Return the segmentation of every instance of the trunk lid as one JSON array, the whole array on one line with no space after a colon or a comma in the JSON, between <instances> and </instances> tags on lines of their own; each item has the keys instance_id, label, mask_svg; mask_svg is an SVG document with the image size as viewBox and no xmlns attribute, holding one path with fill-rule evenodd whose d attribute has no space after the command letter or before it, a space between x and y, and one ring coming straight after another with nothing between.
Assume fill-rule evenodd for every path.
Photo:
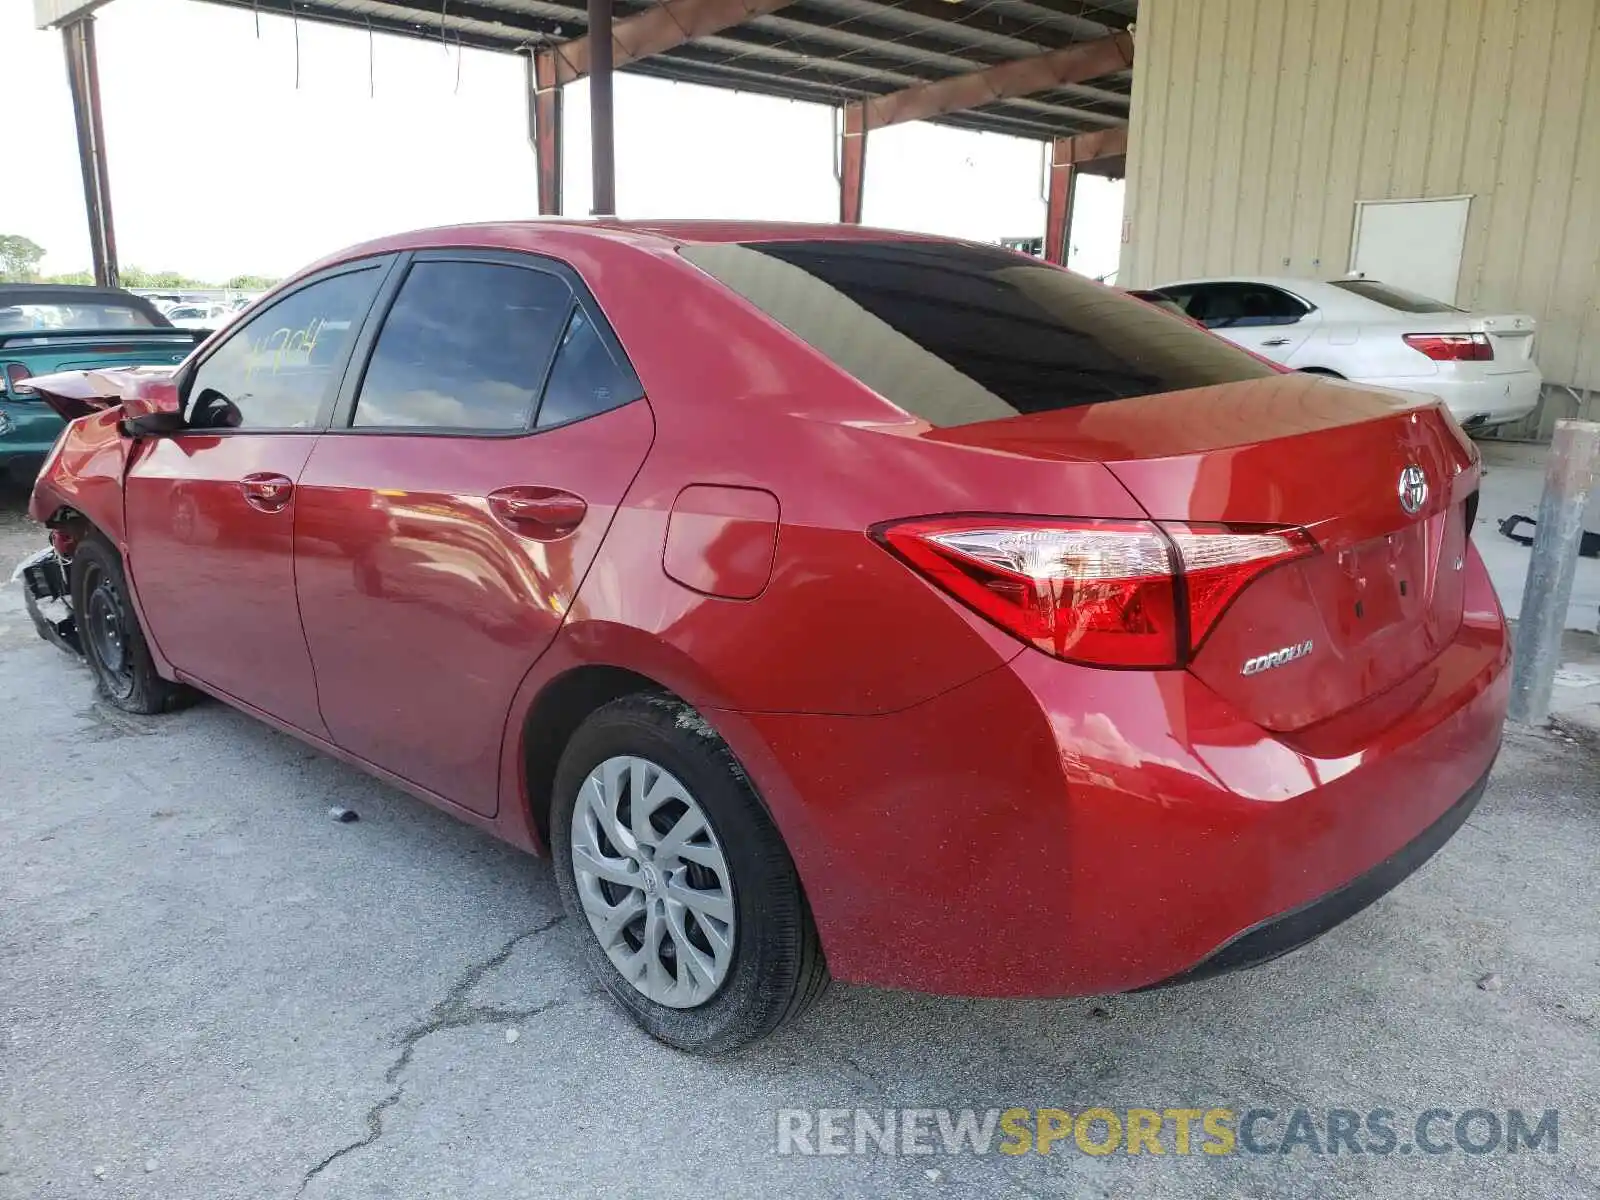
<instances>
[{"instance_id":1,"label":"trunk lid","mask_svg":"<svg viewBox=\"0 0 1600 1200\"><path fill-rule=\"evenodd\" d=\"M1485 374L1493 375L1520 372L1528 369L1533 360L1536 322L1532 315L1525 314L1481 315L1471 313L1470 322L1473 332L1486 333L1494 352L1493 360L1482 364Z\"/></svg>"},{"instance_id":2,"label":"trunk lid","mask_svg":"<svg viewBox=\"0 0 1600 1200\"><path fill-rule=\"evenodd\" d=\"M1276 732L1300 729L1335 715L1404 680L1430 662L1456 634L1462 618L1467 501L1477 488L1477 453L1437 400L1294 375L1121 400L936 432L932 436L1014 454L1100 461L1157 521L1302 526L1315 538L1318 554L1268 570L1245 587L1199 646L1187 668L1257 723ZM1401 504L1402 472L1419 469L1427 491L1414 513ZM1250 662L1307 644L1311 647L1247 672Z\"/></svg>"}]
</instances>

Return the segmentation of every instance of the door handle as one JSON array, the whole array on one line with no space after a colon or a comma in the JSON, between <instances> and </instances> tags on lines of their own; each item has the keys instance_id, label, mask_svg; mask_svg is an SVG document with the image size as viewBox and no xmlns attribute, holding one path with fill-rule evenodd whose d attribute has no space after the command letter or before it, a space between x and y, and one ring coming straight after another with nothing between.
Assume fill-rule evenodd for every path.
<instances>
[{"instance_id":1,"label":"door handle","mask_svg":"<svg viewBox=\"0 0 1600 1200\"><path fill-rule=\"evenodd\" d=\"M518 535L545 541L561 539L575 531L586 515L587 505L581 497L562 489L532 485L519 485L499 489L487 497L490 510L497 520Z\"/></svg>"},{"instance_id":2,"label":"door handle","mask_svg":"<svg viewBox=\"0 0 1600 1200\"><path fill-rule=\"evenodd\" d=\"M288 504L292 496L294 485L292 480L280 474L268 472L256 472L243 477L238 484L246 502L260 511L271 513L282 511Z\"/></svg>"},{"instance_id":3,"label":"door handle","mask_svg":"<svg viewBox=\"0 0 1600 1200\"><path fill-rule=\"evenodd\" d=\"M1263 347L1276 347L1289 344L1290 339L1286 337L1275 337L1277 338L1267 339L1259 344Z\"/></svg>"}]
</instances>

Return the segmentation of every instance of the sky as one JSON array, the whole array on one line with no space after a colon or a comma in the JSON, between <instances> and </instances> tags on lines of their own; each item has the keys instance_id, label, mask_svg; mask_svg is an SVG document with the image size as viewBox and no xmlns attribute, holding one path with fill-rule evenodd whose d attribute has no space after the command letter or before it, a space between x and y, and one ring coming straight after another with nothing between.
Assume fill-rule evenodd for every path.
<instances>
[{"instance_id":1,"label":"sky","mask_svg":"<svg viewBox=\"0 0 1600 1200\"><path fill-rule=\"evenodd\" d=\"M527 138L523 67L519 58L385 35L297 22L281 18L253 13L186 0L115 0L99 11L96 31L115 230L121 263L218 281L237 274L283 275L338 248L382 234L429 225L529 217L537 214L534 160ZM627 217L729 217L829 221L837 219L831 108L619 74L615 83L617 207ZM1038 142L917 123L872 132L867 161L863 219L869 224L989 241L1044 232L1043 147ZM0 0L0 47L4 47L6 179L0 187L0 233L23 234L46 248L45 273L88 269L90 261L70 99L59 32L34 30L29 0ZM1079 185L1071 266L1095 277L1116 269L1123 184L1085 176ZM566 88L564 163L566 216L586 215L590 201L587 87L581 82Z\"/></svg>"}]
</instances>

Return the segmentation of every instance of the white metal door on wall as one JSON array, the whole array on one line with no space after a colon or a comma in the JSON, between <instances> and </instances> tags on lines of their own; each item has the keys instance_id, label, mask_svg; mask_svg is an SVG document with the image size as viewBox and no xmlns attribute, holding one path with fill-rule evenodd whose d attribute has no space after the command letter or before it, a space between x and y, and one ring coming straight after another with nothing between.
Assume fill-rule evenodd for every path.
<instances>
[{"instance_id":1,"label":"white metal door on wall","mask_svg":"<svg viewBox=\"0 0 1600 1200\"><path fill-rule=\"evenodd\" d=\"M1350 267L1352 271L1450 303L1455 304L1471 195L1445 198L1373 201L1357 201Z\"/></svg>"}]
</instances>

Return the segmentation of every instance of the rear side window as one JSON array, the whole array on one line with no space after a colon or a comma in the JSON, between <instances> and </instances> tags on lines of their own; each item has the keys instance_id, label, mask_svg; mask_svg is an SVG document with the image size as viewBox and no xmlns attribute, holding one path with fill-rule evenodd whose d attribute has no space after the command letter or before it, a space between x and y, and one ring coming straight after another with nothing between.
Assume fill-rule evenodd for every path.
<instances>
[{"instance_id":1,"label":"rear side window","mask_svg":"<svg viewBox=\"0 0 1600 1200\"><path fill-rule=\"evenodd\" d=\"M1144 302L1070 273L988 247L944 242L843 240L687 245L682 254L893 404L937 426L950 426L1268 376L1273 368Z\"/></svg>"},{"instance_id":2,"label":"rear side window","mask_svg":"<svg viewBox=\"0 0 1600 1200\"><path fill-rule=\"evenodd\" d=\"M1331 285L1401 312L1418 314L1437 313L1452 313L1466 311L1447 303L1395 286L1367 279L1330 280Z\"/></svg>"},{"instance_id":3,"label":"rear side window","mask_svg":"<svg viewBox=\"0 0 1600 1200\"><path fill-rule=\"evenodd\" d=\"M0 305L0 333L30 330L83 330L90 331L153 327L155 323L143 312L132 307L98 303L78 304L45 303L33 304Z\"/></svg>"},{"instance_id":4,"label":"rear side window","mask_svg":"<svg viewBox=\"0 0 1600 1200\"><path fill-rule=\"evenodd\" d=\"M493 263L424 261L413 264L384 322L363 380L351 423L357 427L405 427L519 432L529 427L557 340L567 325L573 306L572 292L560 277L543 271Z\"/></svg>"},{"instance_id":5,"label":"rear side window","mask_svg":"<svg viewBox=\"0 0 1600 1200\"><path fill-rule=\"evenodd\" d=\"M601 330L581 307L574 307L547 381L537 423L541 428L562 424L605 411L638 398L641 392L632 372L621 367L607 345Z\"/></svg>"}]
</instances>

